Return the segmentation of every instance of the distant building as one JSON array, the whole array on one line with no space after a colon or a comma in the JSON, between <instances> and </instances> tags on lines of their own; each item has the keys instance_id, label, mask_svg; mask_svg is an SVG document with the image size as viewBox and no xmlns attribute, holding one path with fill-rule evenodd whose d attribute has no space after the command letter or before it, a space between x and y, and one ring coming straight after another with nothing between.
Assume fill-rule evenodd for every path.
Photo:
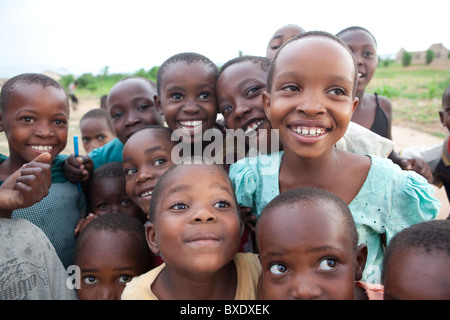
<instances>
[{"instance_id":1,"label":"distant building","mask_svg":"<svg viewBox=\"0 0 450 320\"><path fill-rule=\"evenodd\" d=\"M448 61L449 50L441 43L431 45L427 50L424 51L410 52L412 56L411 64L426 64L426 51L431 50L435 53L432 63L444 61ZM396 58L396 62L400 64L402 63L402 58L403 54L406 50L402 47L397 54Z\"/></svg>"}]
</instances>

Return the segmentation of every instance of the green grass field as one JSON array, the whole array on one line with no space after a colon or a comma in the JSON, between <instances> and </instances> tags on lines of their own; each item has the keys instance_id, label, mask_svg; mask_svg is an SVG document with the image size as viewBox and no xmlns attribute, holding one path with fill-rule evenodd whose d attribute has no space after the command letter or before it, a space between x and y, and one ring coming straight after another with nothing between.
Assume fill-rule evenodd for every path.
<instances>
[{"instance_id":1,"label":"green grass field","mask_svg":"<svg viewBox=\"0 0 450 320\"><path fill-rule=\"evenodd\" d=\"M380 95L388 97L392 101L393 107L393 124L410 127L440 137L444 137L449 133L441 125L439 119L438 112L442 107L442 96L447 86L450 86L450 59L448 62L434 65L422 65L405 67L394 65L387 67L378 67L374 76L366 91L371 93L376 92Z\"/></svg>"}]
</instances>

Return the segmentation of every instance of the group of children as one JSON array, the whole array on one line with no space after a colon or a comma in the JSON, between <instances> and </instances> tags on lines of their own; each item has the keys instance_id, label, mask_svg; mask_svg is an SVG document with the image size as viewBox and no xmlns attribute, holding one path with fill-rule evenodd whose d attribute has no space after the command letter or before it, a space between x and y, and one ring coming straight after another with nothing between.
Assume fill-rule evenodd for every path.
<instances>
[{"instance_id":1,"label":"group of children","mask_svg":"<svg viewBox=\"0 0 450 320\"><path fill-rule=\"evenodd\" d=\"M427 163L418 159L402 159L394 153L390 133L389 110L381 108L373 114L388 113L387 121L366 121L357 111L361 104L366 112L373 112L377 100L367 97L364 90L374 72L360 62L358 56L367 57L365 40L376 51L375 38L363 28L351 28L336 36L326 32L297 30L290 35L273 39L268 43L272 51L270 58L247 56L232 59L219 69L209 58L196 53L183 53L172 56L160 66L156 83L140 77L128 77L115 84L107 96L105 113L102 108L90 112L79 121L86 156L61 156L67 140L68 100L62 86L44 76L27 74L10 79L2 89L0 103L0 127L10 143L10 156L0 163L0 173L4 181L0 193L13 192L17 201L0 205L0 235L5 220L26 219L42 229L55 249L50 251L62 261L59 269L73 265L79 268L80 281L74 280L78 299L228 299L450 299L447 283L450 279L445 262L449 260L450 220L435 220L441 207L428 180ZM217 142L203 138L209 130L217 130L226 141L228 131L240 129L266 147L256 156L250 156L250 150L233 156L234 164L222 163L222 150L212 151L212 158L201 157ZM10 277L0 277L0 295L17 299L20 285ZM30 188L34 189L37 179L52 182L47 196L44 189L51 183L40 183L32 199L25 195ZM376 123L383 122L387 133L384 137L369 130ZM70 293L41 296L56 299L73 298ZM11 184L12 178L20 173L27 178ZM217 122L218 113L223 114L223 123ZM431 273L429 259L434 259Z\"/></svg>"}]
</instances>

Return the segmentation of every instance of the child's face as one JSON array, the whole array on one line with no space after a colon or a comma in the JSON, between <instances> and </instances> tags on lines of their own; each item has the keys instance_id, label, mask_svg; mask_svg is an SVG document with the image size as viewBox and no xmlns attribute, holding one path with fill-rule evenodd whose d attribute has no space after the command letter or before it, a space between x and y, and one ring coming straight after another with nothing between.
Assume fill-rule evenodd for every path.
<instances>
[{"instance_id":1,"label":"child's face","mask_svg":"<svg viewBox=\"0 0 450 320\"><path fill-rule=\"evenodd\" d=\"M140 207L142 211L148 214L153 190L160 176L169 168L173 165L171 153L175 143L170 140L170 134L165 131L158 129L142 129L131 137L124 146L123 153L123 166L126 177L126 189L127 193L135 204Z\"/></svg>"},{"instance_id":2,"label":"child's face","mask_svg":"<svg viewBox=\"0 0 450 320\"><path fill-rule=\"evenodd\" d=\"M238 214L238 209L233 196L232 187L226 179L225 174L212 165L192 165L179 166L165 182L166 187L158 202L154 224L149 223L146 228L147 240L153 252L161 254L167 266L178 272L194 274L204 274L218 271L233 259L238 250L241 236L241 224Z\"/></svg>"},{"instance_id":3,"label":"child's face","mask_svg":"<svg viewBox=\"0 0 450 320\"><path fill-rule=\"evenodd\" d=\"M442 101L442 110L439 111L439 114L441 122L447 129L449 132L450 130L450 88L447 88L445 92L444 93Z\"/></svg>"},{"instance_id":4,"label":"child's face","mask_svg":"<svg viewBox=\"0 0 450 320\"><path fill-rule=\"evenodd\" d=\"M339 37L347 44L355 56L358 68L358 79L357 94L364 91L374 75L378 63L377 46L372 36L363 30L355 30L346 32Z\"/></svg>"},{"instance_id":5,"label":"child's face","mask_svg":"<svg viewBox=\"0 0 450 320\"><path fill-rule=\"evenodd\" d=\"M146 217L144 213L131 199L126 193L125 184L125 177L116 177L96 179L91 185L92 190L90 204L93 215L100 215L114 213L122 213L130 215L142 221L146 221Z\"/></svg>"},{"instance_id":6,"label":"child's face","mask_svg":"<svg viewBox=\"0 0 450 320\"><path fill-rule=\"evenodd\" d=\"M191 137L191 142L198 141L193 139L197 136L200 141L204 132L208 129L213 128L217 115L217 109L215 91L215 78L210 66L200 62L195 62L188 64L184 62L178 62L169 66L165 74L164 79L160 87L160 96L157 104L159 109L164 113L164 117L168 127L173 131L179 129L183 136Z\"/></svg>"},{"instance_id":7,"label":"child's face","mask_svg":"<svg viewBox=\"0 0 450 320\"><path fill-rule=\"evenodd\" d=\"M102 230L98 232L93 232L86 238L81 247L79 256L76 262L81 272L81 287L77 291L80 300L119 300L127 282L131 281L133 277L143 274L147 271L148 262L142 261L141 255L134 250L136 246L136 239L128 234L121 232L110 232Z\"/></svg>"},{"instance_id":8,"label":"child's face","mask_svg":"<svg viewBox=\"0 0 450 320\"><path fill-rule=\"evenodd\" d=\"M295 36L303 32L305 32L299 28L295 26L288 25L283 27L276 31L274 35L272 37L268 45L266 52L266 57L270 59L273 59L275 55L283 43Z\"/></svg>"},{"instance_id":9,"label":"child's face","mask_svg":"<svg viewBox=\"0 0 450 320\"><path fill-rule=\"evenodd\" d=\"M107 103L112 125L117 136L122 143L125 143L132 134L142 127L150 125L163 125L163 121L161 116L157 111L155 107L154 99L156 92L145 80L131 78L118 83L112 88L109 94Z\"/></svg>"},{"instance_id":10,"label":"child's face","mask_svg":"<svg viewBox=\"0 0 450 320\"><path fill-rule=\"evenodd\" d=\"M258 231L258 239L262 272L259 282L259 294L262 299L324 299L328 300L333 299L353 300L356 274L358 265L351 238L342 216L329 214L329 210L337 210L334 206L324 203L315 204L295 202L297 203L276 208L262 221Z\"/></svg>"},{"instance_id":11,"label":"child's face","mask_svg":"<svg viewBox=\"0 0 450 320\"><path fill-rule=\"evenodd\" d=\"M111 130L108 123L104 119L92 118L88 118L83 120L80 124L80 129L82 137L82 142L84 150L89 153L93 150L102 146L108 142L115 138L115 134Z\"/></svg>"},{"instance_id":12,"label":"child's face","mask_svg":"<svg viewBox=\"0 0 450 320\"><path fill-rule=\"evenodd\" d=\"M263 93L266 113L274 129L279 129L279 135L285 151L289 150L293 153L304 158L316 158L325 152L330 150L345 133L348 127L350 120L358 102L357 98L352 98L354 79L354 64L350 53L342 46L330 39L322 37L312 37L293 41L279 53L273 72L272 88L270 94Z\"/></svg>"},{"instance_id":13,"label":"child's face","mask_svg":"<svg viewBox=\"0 0 450 320\"><path fill-rule=\"evenodd\" d=\"M256 64L250 61L237 63L230 66L222 73L217 82L216 87L217 97L219 110L223 115L227 128L232 129L243 129L245 132L253 130L265 129L270 130L271 126L264 112L264 104L262 98L262 94L267 88L266 82L267 74Z\"/></svg>"},{"instance_id":14,"label":"child's face","mask_svg":"<svg viewBox=\"0 0 450 320\"><path fill-rule=\"evenodd\" d=\"M420 248L411 248L411 249L397 252L391 258L387 267L384 282L384 300L450 300L450 276L448 270L450 258L445 250L436 250L428 252Z\"/></svg>"},{"instance_id":15,"label":"child's face","mask_svg":"<svg viewBox=\"0 0 450 320\"><path fill-rule=\"evenodd\" d=\"M49 152L52 157L52 161L66 147L67 141L69 112L66 95L63 90L50 86L45 88L41 85L37 84L30 85L24 84L17 84L11 97L9 105L1 117L0 131L4 131L8 141L10 153L10 157L16 163L21 164L30 162L38 155L44 152Z\"/></svg>"}]
</instances>

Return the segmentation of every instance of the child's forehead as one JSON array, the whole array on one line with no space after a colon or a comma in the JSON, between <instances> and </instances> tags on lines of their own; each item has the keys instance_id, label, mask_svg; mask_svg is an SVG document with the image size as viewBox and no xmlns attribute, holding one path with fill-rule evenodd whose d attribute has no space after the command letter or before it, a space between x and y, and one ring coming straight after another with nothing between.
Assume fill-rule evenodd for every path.
<instances>
[{"instance_id":1,"label":"child's forehead","mask_svg":"<svg viewBox=\"0 0 450 320\"><path fill-rule=\"evenodd\" d=\"M180 74L184 74L187 70L191 73L195 73L197 75L202 75L206 78L214 77L215 71L211 65L203 61L195 61L191 62L181 61L177 61L170 64L167 68L163 77L163 81L167 81L168 79L177 78Z\"/></svg>"},{"instance_id":2,"label":"child's forehead","mask_svg":"<svg viewBox=\"0 0 450 320\"><path fill-rule=\"evenodd\" d=\"M54 98L62 99L66 100L67 96L64 89L51 86L45 86L41 84L37 83L30 83L20 82L14 85L12 92L12 98L17 97L24 97L28 99L40 99L36 95L37 91L41 93L45 92L45 95L50 96L50 95Z\"/></svg>"},{"instance_id":3,"label":"child's forehead","mask_svg":"<svg viewBox=\"0 0 450 320\"><path fill-rule=\"evenodd\" d=\"M215 184L219 183L227 186L231 192L231 185L229 185L229 180L227 175L214 164L182 164L175 167L171 170L170 174L167 178L167 181L171 181L178 184L186 184L192 185L192 182L196 180L205 180L211 184ZM169 187L174 184L166 183L165 188ZM195 186L199 186L201 184L195 184ZM204 187L207 185L203 184L202 186Z\"/></svg>"},{"instance_id":4,"label":"child's forehead","mask_svg":"<svg viewBox=\"0 0 450 320\"><path fill-rule=\"evenodd\" d=\"M330 38L322 36L311 36L297 39L288 43L284 48L284 50L280 50L279 57L277 58L281 58L284 56L290 55L296 56L300 58L308 53L319 52L323 52L323 50L332 50L337 53L337 52L344 53L350 57L347 58L351 59L351 53L346 50L341 44L334 40Z\"/></svg>"},{"instance_id":5,"label":"child's forehead","mask_svg":"<svg viewBox=\"0 0 450 320\"><path fill-rule=\"evenodd\" d=\"M286 231L291 229L295 231L298 227L296 225L300 226L306 230L310 230L313 226L317 231L323 229L323 230L331 228L342 233L349 234L349 233L344 222L343 213L338 212L337 206L330 202L325 200L323 201L296 201L280 205L270 209L266 214L264 226L267 228L285 228ZM285 227L281 227L284 223ZM279 223L274 224L276 221Z\"/></svg>"},{"instance_id":6,"label":"child's forehead","mask_svg":"<svg viewBox=\"0 0 450 320\"><path fill-rule=\"evenodd\" d=\"M149 147L154 146L158 146L165 147L170 146L170 149L174 145L176 141L171 141L171 133L167 130L163 128L144 128L134 133L128 140L125 144L125 146L139 145L140 146L139 150L144 150ZM138 151L138 148L133 147L132 149L135 151Z\"/></svg>"},{"instance_id":7,"label":"child's forehead","mask_svg":"<svg viewBox=\"0 0 450 320\"><path fill-rule=\"evenodd\" d=\"M36 102L39 103L47 102L52 103L56 101L61 102L61 106L69 112L69 107L67 98L67 94L65 93L64 89L52 86L46 86L36 83L28 83L20 82L15 85L11 95L11 102L18 101L14 99L19 99L23 102L32 103L32 104ZM41 96L45 96L46 98L44 101ZM9 103L8 108L13 104ZM55 99L52 102L51 99Z\"/></svg>"},{"instance_id":8,"label":"child's forehead","mask_svg":"<svg viewBox=\"0 0 450 320\"><path fill-rule=\"evenodd\" d=\"M375 48L376 46L376 42L372 35L366 31L361 29L355 29L353 30L349 30L340 35L339 38L350 45L354 43L372 44Z\"/></svg>"},{"instance_id":9,"label":"child's forehead","mask_svg":"<svg viewBox=\"0 0 450 320\"><path fill-rule=\"evenodd\" d=\"M135 78L131 78L129 79L123 80L117 83L111 88L110 93L108 98L109 98L115 94L123 94L128 92L131 93L136 91L143 92L149 92L151 97L153 98L153 96L156 92L156 88L153 88L151 84L144 79Z\"/></svg>"}]
</instances>

